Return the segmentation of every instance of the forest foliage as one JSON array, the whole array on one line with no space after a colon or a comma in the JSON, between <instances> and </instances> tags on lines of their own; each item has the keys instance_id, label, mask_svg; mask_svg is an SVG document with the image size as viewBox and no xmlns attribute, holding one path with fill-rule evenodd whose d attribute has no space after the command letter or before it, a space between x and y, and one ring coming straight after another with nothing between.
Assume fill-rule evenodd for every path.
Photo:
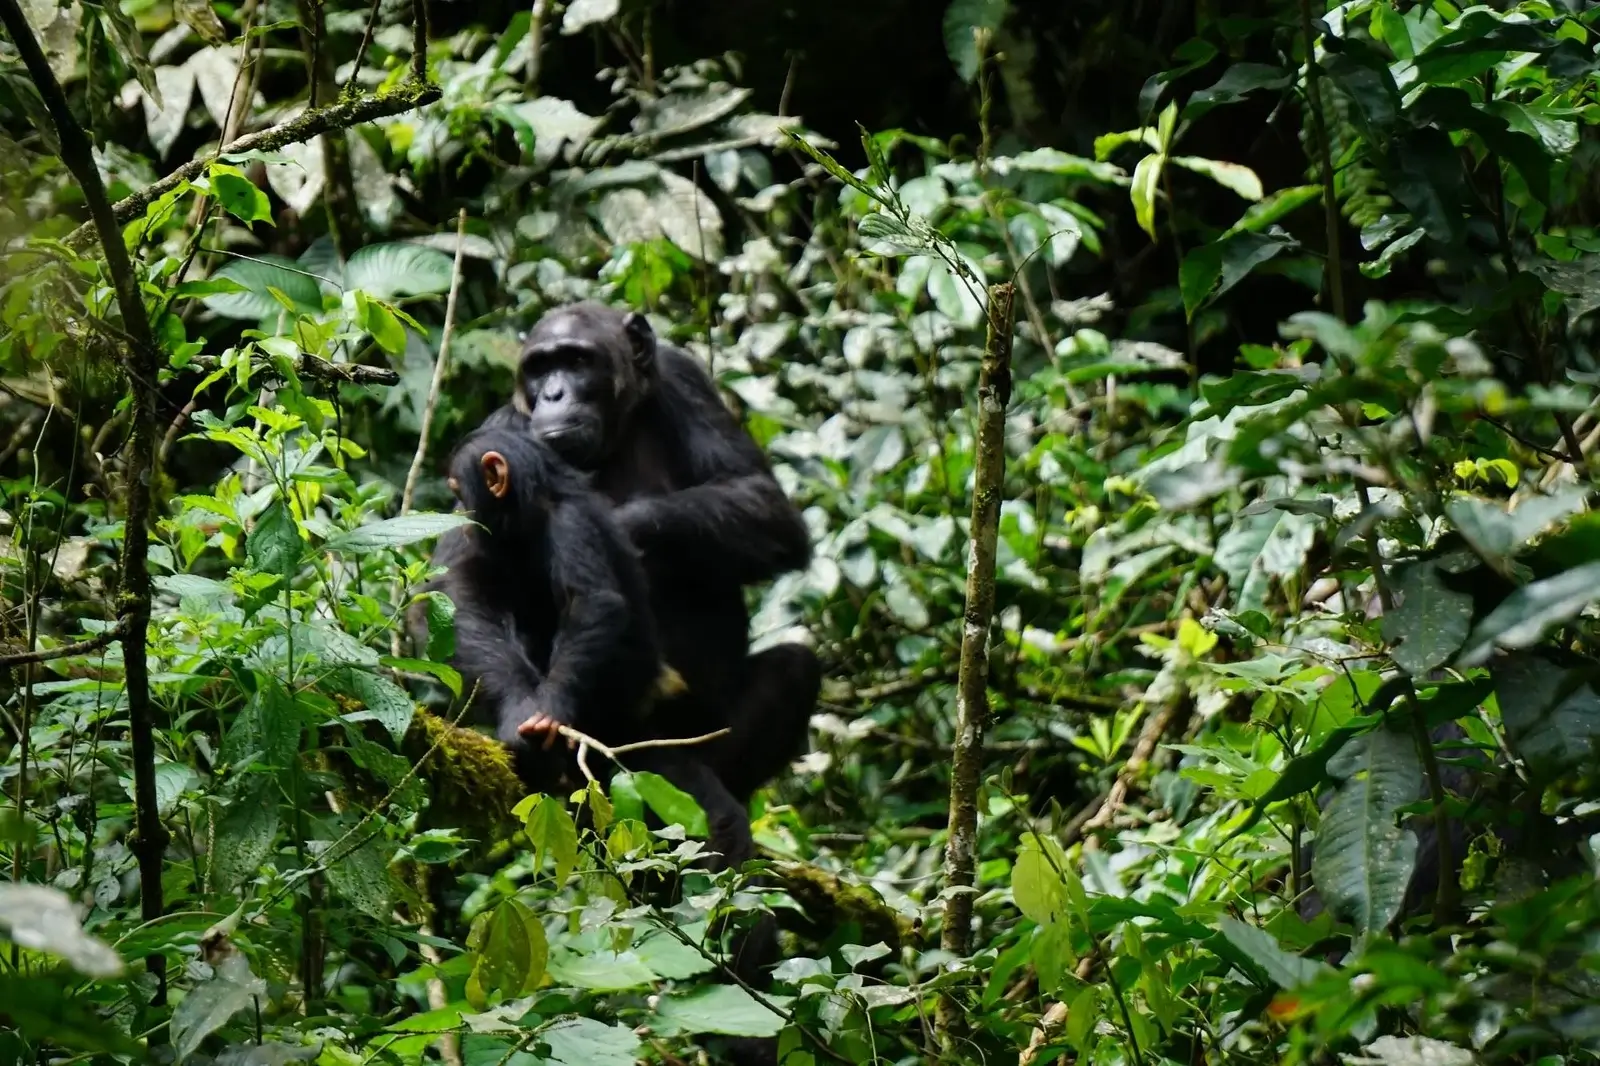
<instances>
[{"instance_id":1,"label":"forest foliage","mask_svg":"<svg viewBox=\"0 0 1600 1066\"><path fill-rule=\"evenodd\" d=\"M1159 62L1111 31L1073 39L1025 0L953 0L936 12L951 86L973 102L971 129L862 126L819 130L749 87L737 53L657 65L667 0L541 0L520 10L401 0L0 0L0 992L0 1062L684 1064L728 1037L776 1037L783 1063L1347 1061L1388 1066L1588 1060L1600 1052L1596 759L1600 527L1591 478L1599 437L1600 10L1553 0L1460 7L1446 0L1160 5ZM434 537L458 524L440 466L452 443L509 395L521 336L544 311L582 298L638 309L707 365L812 530L813 564L752 592L752 647L801 636L826 664L810 752L753 804L759 862L714 876L697 869L706 816L661 778L637 772L566 794L524 796L495 745L466 730L445 601L420 591ZM1043 67L1103 70L1135 63L1144 89L1100 108L1127 121L1045 139ZM771 990L741 987L723 964L727 931L765 910L786 930ZM979 374L1004 410L1004 464L992 485L980 462ZM956 831L951 767L979 759L972 841ZM433 622L426 648L402 633L415 603ZM1114 28L1142 5L1084 3ZM996 379L994 332L1012 336L1008 379ZM992 616L971 606L992 552ZM996 285L1014 285L1014 324L989 301ZM683 884L671 899L640 890L663 874Z\"/></svg>"}]
</instances>

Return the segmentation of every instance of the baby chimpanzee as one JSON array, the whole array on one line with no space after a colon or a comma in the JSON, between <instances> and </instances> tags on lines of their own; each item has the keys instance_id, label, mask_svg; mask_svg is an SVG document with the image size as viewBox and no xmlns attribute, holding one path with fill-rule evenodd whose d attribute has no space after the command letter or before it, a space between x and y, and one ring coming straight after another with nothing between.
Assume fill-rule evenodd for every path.
<instances>
[{"instance_id":1,"label":"baby chimpanzee","mask_svg":"<svg viewBox=\"0 0 1600 1066\"><path fill-rule=\"evenodd\" d=\"M511 749L524 780L536 772L530 762L538 737L548 750L562 724L614 745L637 737L651 698L681 690L681 680L662 660L643 571L633 549L611 520L609 503L592 491L585 478L529 432L524 416L508 407L496 412L458 446L451 460L449 486L478 525L455 528L439 541L433 562L449 568L438 584L455 604L456 666L468 686L478 684L480 704L492 710L499 739ZM548 787L549 782L527 781L533 787Z\"/></svg>"}]
</instances>

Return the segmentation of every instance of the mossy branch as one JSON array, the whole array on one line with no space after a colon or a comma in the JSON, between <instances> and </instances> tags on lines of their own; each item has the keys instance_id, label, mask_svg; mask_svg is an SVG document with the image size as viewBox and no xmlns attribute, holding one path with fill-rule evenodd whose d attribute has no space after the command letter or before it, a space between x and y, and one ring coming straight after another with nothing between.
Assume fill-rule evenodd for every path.
<instances>
[{"instance_id":1,"label":"mossy branch","mask_svg":"<svg viewBox=\"0 0 1600 1066\"><path fill-rule=\"evenodd\" d=\"M348 129L366 122L403 113L437 100L442 93L438 86L408 83L390 93L344 100L312 110L270 128L242 136L222 147L215 156L209 154L193 159L163 178L119 201L112 209L117 224L121 225L145 211L151 203L183 183L199 177L215 157L256 151L269 152L292 144L305 142L326 133ZM83 248L93 237L93 225L85 224L69 235L66 242L70 248Z\"/></svg>"}]
</instances>

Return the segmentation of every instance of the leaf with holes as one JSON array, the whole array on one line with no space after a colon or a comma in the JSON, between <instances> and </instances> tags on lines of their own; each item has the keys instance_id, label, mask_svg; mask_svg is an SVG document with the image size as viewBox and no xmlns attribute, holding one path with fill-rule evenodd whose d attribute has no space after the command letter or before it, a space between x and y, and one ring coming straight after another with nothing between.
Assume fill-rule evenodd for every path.
<instances>
[{"instance_id":1,"label":"leaf with holes","mask_svg":"<svg viewBox=\"0 0 1600 1066\"><path fill-rule=\"evenodd\" d=\"M227 1023L235 1015L267 997L267 983L253 974L244 956L234 951L215 965L213 978L190 989L172 1015L171 1028L177 1061L181 1062L196 1050L206 1037Z\"/></svg>"}]
</instances>

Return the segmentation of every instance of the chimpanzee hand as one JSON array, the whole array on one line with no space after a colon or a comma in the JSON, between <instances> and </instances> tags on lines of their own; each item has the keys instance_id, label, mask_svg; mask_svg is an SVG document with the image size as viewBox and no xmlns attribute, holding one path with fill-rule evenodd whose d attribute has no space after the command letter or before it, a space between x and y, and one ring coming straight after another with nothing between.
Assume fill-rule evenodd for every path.
<instances>
[{"instance_id":1,"label":"chimpanzee hand","mask_svg":"<svg viewBox=\"0 0 1600 1066\"><path fill-rule=\"evenodd\" d=\"M576 720L576 709L559 689L547 682L541 685L532 698L523 705L526 712L521 722L516 727L517 734L525 743L536 744L539 738L543 737L543 749L548 751L560 735L559 726L573 726ZM575 741L568 737L568 748L576 747Z\"/></svg>"},{"instance_id":2,"label":"chimpanzee hand","mask_svg":"<svg viewBox=\"0 0 1600 1066\"><path fill-rule=\"evenodd\" d=\"M632 499L615 507L612 514L615 523L638 553L643 554L652 535L659 525L656 499L647 497Z\"/></svg>"}]
</instances>

